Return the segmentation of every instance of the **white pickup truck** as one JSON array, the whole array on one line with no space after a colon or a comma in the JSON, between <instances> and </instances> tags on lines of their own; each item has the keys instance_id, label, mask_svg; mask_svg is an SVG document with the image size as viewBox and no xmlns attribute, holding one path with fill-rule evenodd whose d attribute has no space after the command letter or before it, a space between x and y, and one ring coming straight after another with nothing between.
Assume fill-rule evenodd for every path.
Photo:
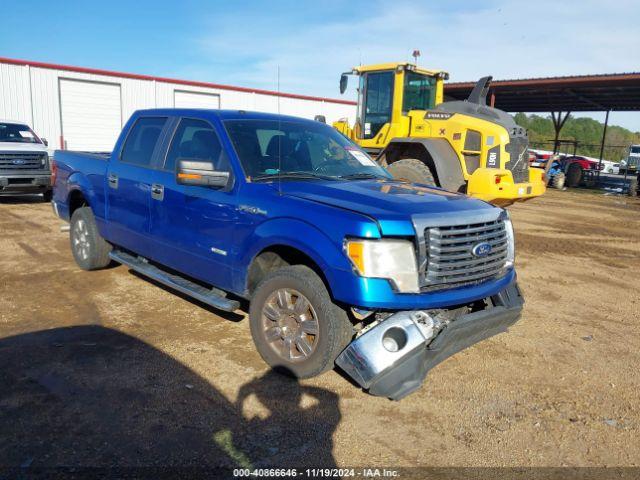
<instances>
[{"instance_id":1,"label":"white pickup truck","mask_svg":"<svg viewBox=\"0 0 640 480\"><path fill-rule=\"evenodd\" d=\"M51 201L52 195L50 162L47 147L47 141L37 136L29 126L22 122L9 120L0 120L0 193L41 193L45 202Z\"/></svg>"}]
</instances>

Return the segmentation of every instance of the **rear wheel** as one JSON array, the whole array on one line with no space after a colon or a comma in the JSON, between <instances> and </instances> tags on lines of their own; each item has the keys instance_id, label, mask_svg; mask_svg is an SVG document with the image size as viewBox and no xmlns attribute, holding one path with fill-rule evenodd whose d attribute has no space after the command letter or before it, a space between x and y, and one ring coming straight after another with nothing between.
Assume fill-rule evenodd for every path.
<instances>
[{"instance_id":1,"label":"rear wheel","mask_svg":"<svg viewBox=\"0 0 640 480\"><path fill-rule=\"evenodd\" d=\"M553 176L551 182L551 186L556 189L563 189L565 185L565 174L561 172L560 172Z\"/></svg>"},{"instance_id":2,"label":"rear wheel","mask_svg":"<svg viewBox=\"0 0 640 480\"><path fill-rule=\"evenodd\" d=\"M110 259L109 254L112 249L111 245L102 238L99 234L93 213L89 207L82 207L75 210L71 218L70 233L70 240L72 253L77 264L84 270L93 270L105 267L110 263Z\"/></svg>"},{"instance_id":3,"label":"rear wheel","mask_svg":"<svg viewBox=\"0 0 640 480\"><path fill-rule=\"evenodd\" d=\"M578 164L573 164L569 166L566 177L566 183L568 187L574 188L579 186L582 179L583 174L582 169Z\"/></svg>"},{"instance_id":4,"label":"rear wheel","mask_svg":"<svg viewBox=\"0 0 640 480\"><path fill-rule=\"evenodd\" d=\"M433 186L438 186L434 176L428 166L418 159L407 158L407 159L398 160L386 168L393 176L396 180L404 180L413 183L418 183Z\"/></svg>"},{"instance_id":5,"label":"rear wheel","mask_svg":"<svg viewBox=\"0 0 640 480\"><path fill-rule=\"evenodd\" d=\"M281 268L267 275L257 287L250 303L250 324L252 336L257 349L266 363L272 367L285 370L299 378L313 377L333 368L335 359L348 344L353 336L353 327L345 311L333 303L324 284L315 272L306 266L296 265Z\"/></svg>"}]
</instances>

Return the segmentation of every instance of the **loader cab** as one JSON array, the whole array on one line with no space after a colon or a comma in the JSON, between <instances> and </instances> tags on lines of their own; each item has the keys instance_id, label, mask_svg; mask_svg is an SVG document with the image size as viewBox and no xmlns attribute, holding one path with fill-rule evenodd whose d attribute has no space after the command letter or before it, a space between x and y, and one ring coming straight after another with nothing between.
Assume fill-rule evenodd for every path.
<instances>
[{"instance_id":1,"label":"loader cab","mask_svg":"<svg viewBox=\"0 0 640 480\"><path fill-rule=\"evenodd\" d=\"M364 141L364 146L372 140L379 143L394 130L393 126L402 123L401 117L406 117L411 110L428 110L434 108L437 104L442 102L443 81L448 75L444 72L424 70L410 64L383 64L364 67L358 67L342 75L340 85L341 92L346 91L347 75L354 75L359 76L357 117L353 135L356 140Z\"/></svg>"}]
</instances>

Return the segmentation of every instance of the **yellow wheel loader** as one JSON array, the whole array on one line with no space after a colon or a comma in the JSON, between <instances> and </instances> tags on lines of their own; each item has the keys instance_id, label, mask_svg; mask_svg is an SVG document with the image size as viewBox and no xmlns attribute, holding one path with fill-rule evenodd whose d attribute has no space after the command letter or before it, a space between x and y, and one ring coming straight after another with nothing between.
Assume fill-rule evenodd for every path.
<instances>
[{"instance_id":1,"label":"yellow wheel loader","mask_svg":"<svg viewBox=\"0 0 640 480\"><path fill-rule=\"evenodd\" d=\"M527 153L528 139L525 129L518 126L510 115L485 104L491 77L485 77L479 80L466 101L444 101L443 85L448 76L446 72L423 69L408 63L391 63L357 67L340 77L340 92L345 93L349 75L359 76L356 122L352 129L346 120L335 122L333 126L368 152L396 178L418 183L437 186L450 191L465 193L501 206L533 198L546 192L542 169L529 168Z\"/></svg>"}]
</instances>

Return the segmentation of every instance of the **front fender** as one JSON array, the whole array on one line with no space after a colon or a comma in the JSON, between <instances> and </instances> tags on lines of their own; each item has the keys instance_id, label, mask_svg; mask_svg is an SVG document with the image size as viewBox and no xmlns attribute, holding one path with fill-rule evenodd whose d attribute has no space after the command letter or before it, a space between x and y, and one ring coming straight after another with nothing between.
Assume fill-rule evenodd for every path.
<instances>
[{"instance_id":1,"label":"front fender","mask_svg":"<svg viewBox=\"0 0 640 480\"><path fill-rule=\"evenodd\" d=\"M351 265L342 250L342 245L334 241L321 230L310 224L301 220L290 218L277 218L279 219L268 220L257 227L252 234L237 248L241 254L238 259L234 275L234 286L236 291L245 292L247 287L247 275L249 267L256 256L265 249L276 246L288 246L300 251L309 257L317 264L324 274L331 290L334 283L333 273L334 269L345 270L351 270Z\"/></svg>"}]
</instances>

